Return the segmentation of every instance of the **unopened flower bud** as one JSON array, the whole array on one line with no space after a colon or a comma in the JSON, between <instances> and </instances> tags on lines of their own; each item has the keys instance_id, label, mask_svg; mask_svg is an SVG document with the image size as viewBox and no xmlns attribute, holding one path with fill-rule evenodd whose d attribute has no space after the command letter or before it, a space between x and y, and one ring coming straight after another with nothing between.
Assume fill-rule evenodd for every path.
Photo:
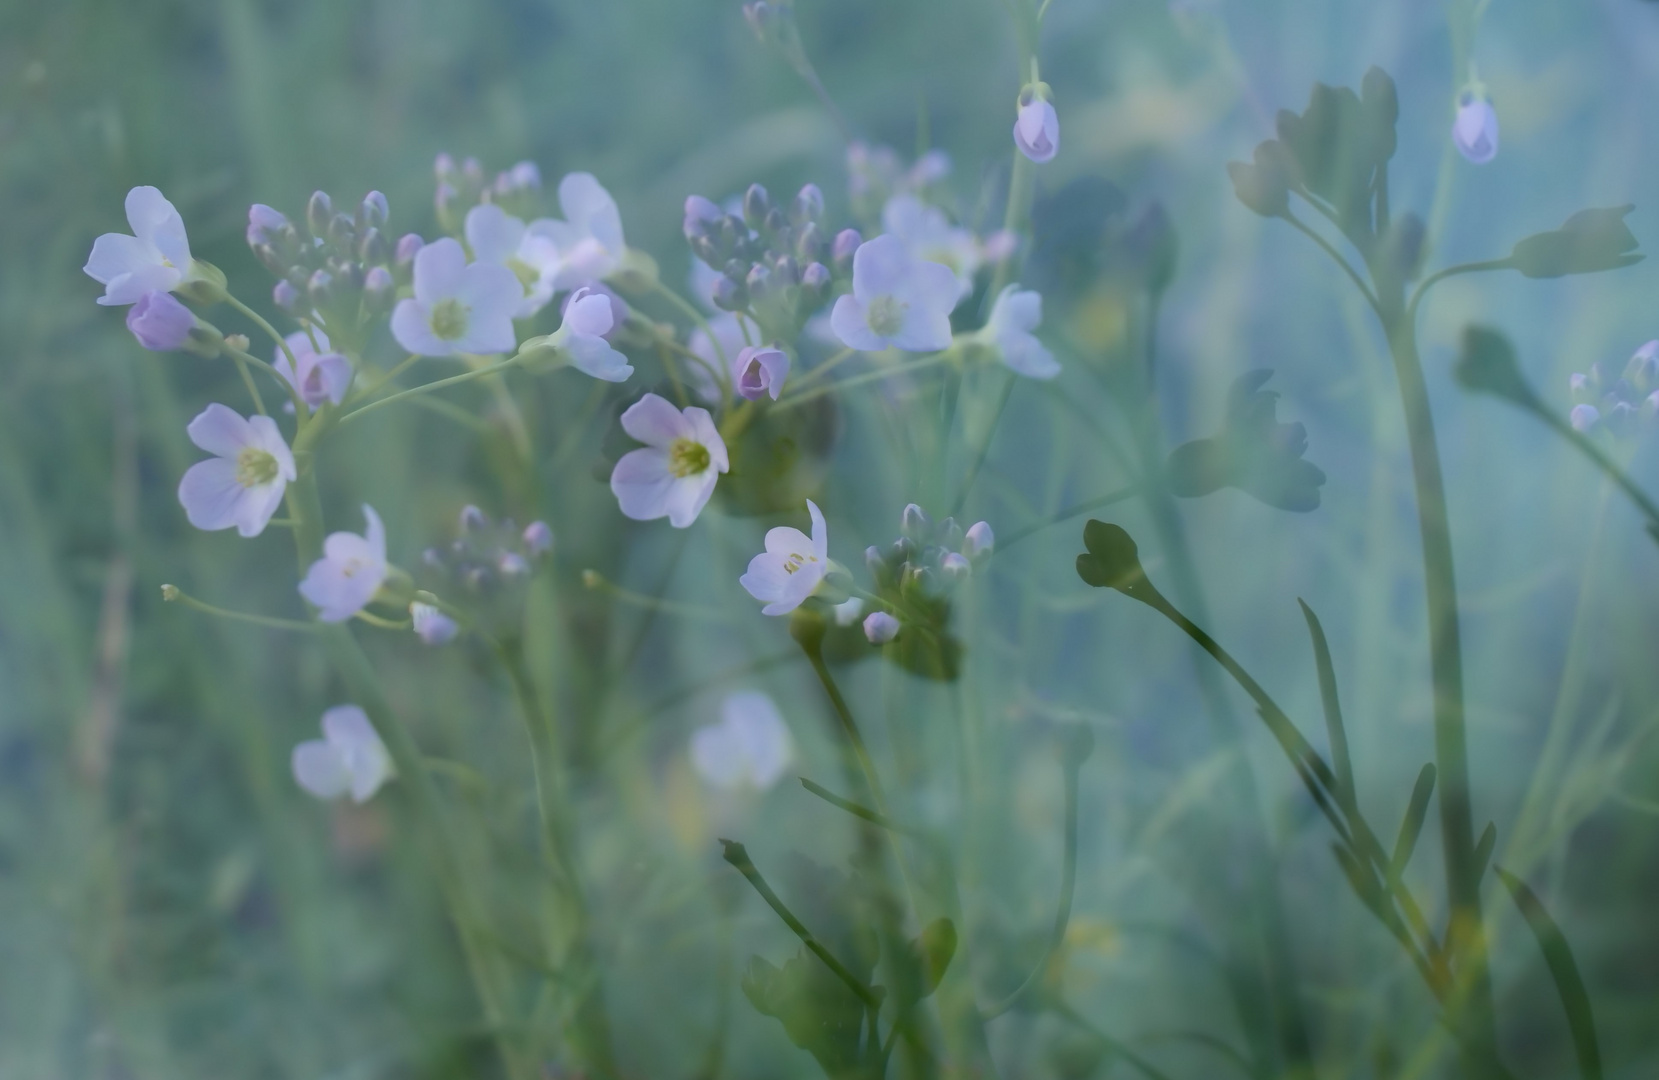
<instances>
[{"instance_id":1,"label":"unopened flower bud","mask_svg":"<svg viewBox=\"0 0 1659 1080\"><path fill-rule=\"evenodd\" d=\"M261 204L252 204L249 209L247 233L247 241L251 248L271 244L281 230L290 224L285 216L271 207Z\"/></svg>"},{"instance_id":2,"label":"unopened flower bud","mask_svg":"<svg viewBox=\"0 0 1659 1080\"><path fill-rule=\"evenodd\" d=\"M866 568L874 578L879 578L886 568L886 559L880 548L875 545L871 545L866 548L865 555Z\"/></svg>"},{"instance_id":3,"label":"unopened flower bud","mask_svg":"<svg viewBox=\"0 0 1659 1080\"><path fill-rule=\"evenodd\" d=\"M1041 164L1052 160L1058 151L1059 129L1057 114L1053 106L1041 93L1039 89L1029 86L1022 91L1013 136L1019 151L1035 163Z\"/></svg>"},{"instance_id":4,"label":"unopened flower bud","mask_svg":"<svg viewBox=\"0 0 1659 1080\"><path fill-rule=\"evenodd\" d=\"M327 307L334 297L333 292L334 278L325 270L317 270L307 281L307 293L312 306L316 308Z\"/></svg>"},{"instance_id":5,"label":"unopened flower bud","mask_svg":"<svg viewBox=\"0 0 1659 1080\"><path fill-rule=\"evenodd\" d=\"M251 346L250 340L246 334L235 333L224 336L224 346L228 349L246 353Z\"/></svg>"},{"instance_id":6,"label":"unopened flower bud","mask_svg":"<svg viewBox=\"0 0 1659 1080\"><path fill-rule=\"evenodd\" d=\"M876 611L866 617L863 623L864 632L870 643L877 645L885 644L895 639L900 629L900 622L888 612Z\"/></svg>"},{"instance_id":7,"label":"unopened flower bud","mask_svg":"<svg viewBox=\"0 0 1659 1080\"><path fill-rule=\"evenodd\" d=\"M843 276L850 274L854 254L862 243L861 234L855 229L848 228L835 235L831 250L832 265L836 275Z\"/></svg>"},{"instance_id":8,"label":"unopened flower bud","mask_svg":"<svg viewBox=\"0 0 1659 1080\"><path fill-rule=\"evenodd\" d=\"M1593 406L1586 404L1575 405L1570 414L1570 421L1573 428L1581 433L1590 431L1598 422L1600 418L1599 411Z\"/></svg>"},{"instance_id":9,"label":"unopened flower bud","mask_svg":"<svg viewBox=\"0 0 1659 1080\"><path fill-rule=\"evenodd\" d=\"M389 206L387 198L382 192L376 190L368 193L360 204L357 215L357 225L360 232L370 228L382 228L389 218Z\"/></svg>"},{"instance_id":10,"label":"unopened flower bud","mask_svg":"<svg viewBox=\"0 0 1659 1080\"><path fill-rule=\"evenodd\" d=\"M395 248L394 255L395 264L401 268L410 267L417 253L424 247L424 241L418 234L410 233L400 238Z\"/></svg>"},{"instance_id":11,"label":"unopened flower bud","mask_svg":"<svg viewBox=\"0 0 1659 1080\"><path fill-rule=\"evenodd\" d=\"M901 537L892 544L892 561L901 564L906 563L915 556L919 549L918 545L907 537Z\"/></svg>"},{"instance_id":12,"label":"unopened flower bud","mask_svg":"<svg viewBox=\"0 0 1659 1080\"><path fill-rule=\"evenodd\" d=\"M1499 149L1499 128L1497 115L1490 102L1466 90L1461 98L1452 133L1454 143L1460 154L1473 164L1485 164L1494 159Z\"/></svg>"},{"instance_id":13,"label":"unopened flower bud","mask_svg":"<svg viewBox=\"0 0 1659 1080\"><path fill-rule=\"evenodd\" d=\"M772 6L764 0L754 0L743 5L743 15L758 39L764 44L768 41L768 34L776 19L776 13Z\"/></svg>"},{"instance_id":14,"label":"unopened flower bud","mask_svg":"<svg viewBox=\"0 0 1659 1080\"><path fill-rule=\"evenodd\" d=\"M987 521L980 521L969 528L966 533L961 551L971 561L976 563L988 557L994 549L994 534Z\"/></svg>"},{"instance_id":15,"label":"unopened flower bud","mask_svg":"<svg viewBox=\"0 0 1659 1080\"><path fill-rule=\"evenodd\" d=\"M310 234L314 237L324 237L334 214L331 200L325 192L318 190L313 193L307 204L306 219Z\"/></svg>"},{"instance_id":16,"label":"unopened flower bud","mask_svg":"<svg viewBox=\"0 0 1659 1080\"><path fill-rule=\"evenodd\" d=\"M824 252L825 245L823 234L816 223L808 222L796 233L791 247L797 258L804 263L817 262Z\"/></svg>"},{"instance_id":17,"label":"unopened flower bud","mask_svg":"<svg viewBox=\"0 0 1659 1080\"><path fill-rule=\"evenodd\" d=\"M788 355L774 346L758 346L741 349L732 364L734 387L737 393L747 400L754 401L766 394L777 401L789 372L790 362Z\"/></svg>"},{"instance_id":18,"label":"unopened flower bud","mask_svg":"<svg viewBox=\"0 0 1659 1080\"><path fill-rule=\"evenodd\" d=\"M834 620L837 626L846 627L858 621L859 617L863 612L864 601L857 597L851 597L844 601L832 606Z\"/></svg>"},{"instance_id":19,"label":"unopened flower bud","mask_svg":"<svg viewBox=\"0 0 1659 1080\"><path fill-rule=\"evenodd\" d=\"M462 509L459 516L459 524L460 530L463 534L482 530L488 527L489 521L481 509L474 505L469 504Z\"/></svg>"},{"instance_id":20,"label":"unopened flower bud","mask_svg":"<svg viewBox=\"0 0 1659 1080\"><path fill-rule=\"evenodd\" d=\"M790 238L787 219L782 209L774 207L767 212L763 225L765 232L774 238L777 247L785 248L789 246Z\"/></svg>"},{"instance_id":21,"label":"unopened flower bud","mask_svg":"<svg viewBox=\"0 0 1659 1080\"><path fill-rule=\"evenodd\" d=\"M800 272L798 263L791 256L783 256L775 261L772 269L773 283L779 287L791 286L800 284Z\"/></svg>"},{"instance_id":22,"label":"unopened flower bud","mask_svg":"<svg viewBox=\"0 0 1659 1080\"><path fill-rule=\"evenodd\" d=\"M734 312L741 311L748 306L748 294L744 286L733 282L729 277L723 276L717 279L712 290L711 298L715 306L723 311Z\"/></svg>"},{"instance_id":23,"label":"unopened flower bud","mask_svg":"<svg viewBox=\"0 0 1659 1080\"><path fill-rule=\"evenodd\" d=\"M792 222L798 226L818 221L824 212L824 195L817 185L809 183L801 188L793 201L790 214Z\"/></svg>"},{"instance_id":24,"label":"unopened flower bud","mask_svg":"<svg viewBox=\"0 0 1659 1080\"><path fill-rule=\"evenodd\" d=\"M821 299L827 292L830 287L832 279L828 268L819 262L813 262L801 273L801 286L813 295L814 300Z\"/></svg>"},{"instance_id":25,"label":"unopened flower bud","mask_svg":"<svg viewBox=\"0 0 1659 1080\"><path fill-rule=\"evenodd\" d=\"M456 622L433 605L417 601L410 603L409 608L413 630L423 643L430 646L435 646L447 643L455 637L459 628Z\"/></svg>"},{"instance_id":26,"label":"unopened flower bud","mask_svg":"<svg viewBox=\"0 0 1659 1080\"><path fill-rule=\"evenodd\" d=\"M336 213L328 223L327 240L337 249L341 251L348 251L353 247L356 239L356 229L352 219L343 213Z\"/></svg>"},{"instance_id":27,"label":"unopened flower bud","mask_svg":"<svg viewBox=\"0 0 1659 1080\"><path fill-rule=\"evenodd\" d=\"M772 207L768 192L762 185L755 183L746 192L742 201L743 220L749 227L757 230L762 227Z\"/></svg>"},{"instance_id":28,"label":"unopened flower bud","mask_svg":"<svg viewBox=\"0 0 1659 1080\"><path fill-rule=\"evenodd\" d=\"M970 561L960 553L952 552L944 556L940 564L941 571L946 578L954 582L959 582L969 577L972 571L972 567Z\"/></svg>"},{"instance_id":29,"label":"unopened flower bud","mask_svg":"<svg viewBox=\"0 0 1659 1080\"><path fill-rule=\"evenodd\" d=\"M760 300L766 296L771 286L771 273L764 265L756 265L750 269L745 281L746 288L750 296Z\"/></svg>"},{"instance_id":30,"label":"unopened flower bud","mask_svg":"<svg viewBox=\"0 0 1659 1080\"><path fill-rule=\"evenodd\" d=\"M941 546L950 550L960 550L963 539L963 532L960 526L953 517L947 517L940 523L937 533L938 540Z\"/></svg>"},{"instance_id":31,"label":"unopened flower bud","mask_svg":"<svg viewBox=\"0 0 1659 1080\"><path fill-rule=\"evenodd\" d=\"M281 256L273 245L267 243L251 244L251 249L258 260L270 271L279 277L285 274L289 268L286 260ZM249 231L251 241L254 228L250 226Z\"/></svg>"},{"instance_id":32,"label":"unopened flower bud","mask_svg":"<svg viewBox=\"0 0 1659 1080\"><path fill-rule=\"evenodd\" d=\"M377 228L371 226L361 234L357 247L358 257L363 263L371 266L383 264L389 261L390 253L390 245L384 234Z\"/></svg>"},{"instance_id":33,"label":"unopened flower bud","mask_svg":"<svg viewBox=\"0 0 1659 1080\"><path fill-rule=\"evenodd\" d=\"M534 556L544 555L551 550L554 540L551 528L544 521L534 521L523 530L522 538L527 550Z\"/></svg>"},{"instance_id":34,"label":"unopened flower bud","mask_svg":"<svg viewBox=\"0 0 1659 1080\"><path fill-rule=\"evenodd\" d=\"M470 156L463 160L461 167L462 178L474 187L482 186L483 181L483 171L481 163L476 157Z\"/></svg>"},{"instance_id":35,"label":"unopened flower bud","mask_svg":"<svg viewBox=\"0 0 1659 1080\"><path fill-rule=\"evenodd\" d=\"M364 281L364 301L371 311L378 314L390 310L396 291L396 283L389 269L384 266L374 266L366 275Z\"/></svg>"},{"instance_id":36,"label":"unopened flower bud","mask_svg":"<svg viewBox=\"0 0 1659 1080\"><path fill-rule=\"evenodd\" d=\"M273 288L272 296L273 302L278 308L292 315L300 315L305 308L299 291L293 284L286 280L278 281Z\"/></svg>"},{"instance_id":37,"label":"unopened flower bud","mask_svg":"<svg viewBox=\"0 0 1659 1080\"><path fill-rule=\"evenodd\" d=\"M125 324L143 348L153 351L172 351L184 348L196 323L196 316L181 302L170 293L163 291L152 291L144 294L128 308Z\"/></svg>"},{"instance_id":38,"label":"unopened flower bud","mask_svg":"<svg viewBox=\"0 0 1659 1080\"><path fill-rule=\"evenodd\" d=\"M901 516L901 532L905 538L919 544L927 541L932 531L932 519L918 504L910 503L904 509Z\"/></svg>"},{"instance_id":39,"label":"unopened flower bud","mask_svg":"<svg viewBox=\"0 0 1659 1080\"><path fill-rule=\"evenodd\" d=\"M500 554L497 561L497 568L504 576L511 577L521 576L528 573L530 569L528 562L520 555L515 552L506 551Z\"/></svg>"},{"instance_id":40,"label":"unopened flower bud","mask_svg":"<svg viewBox=\"0 0 1659 1080\"><path fill-rule=\"evenodd\" d=\"M725 215L721 209L711 201L701 196L693 195L687 197L684 205L683 230L688 240L698 237L708 237L718 230L719 226Z\"/></svg>"}]
</instances>

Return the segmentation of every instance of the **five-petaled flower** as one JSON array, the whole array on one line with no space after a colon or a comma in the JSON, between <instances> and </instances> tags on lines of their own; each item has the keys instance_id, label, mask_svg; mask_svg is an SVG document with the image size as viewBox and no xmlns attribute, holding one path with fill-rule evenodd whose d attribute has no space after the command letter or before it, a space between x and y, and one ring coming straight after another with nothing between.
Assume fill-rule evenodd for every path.
<instances>
[{"instance_id":1,"label":"five-petaled flower","mask_svg":"<svg viewBox=\"0 0 1659 1080\"><path fill-rule=\"evenodd\" d=\"M710 785L723 790L733 789L747 784L758 790L770 788L782 777L792 758L791 741L788 730L773 700L762 691L746 690L729 694L722 704L720 721L700 728L692 735L690 757L695 770Z\"/></svg>"},{"instance_id":2,"label":"five-petaled flower","mask_svg":"<svg viewBox=\"0 0 1659 1080\"><path fill-rule=\"evenodd\" d=\"M850 348L871 352L893 347L912 352L930 352L947 348L951 341L950 313L960 297L958 280L948 267L936 262L915 258L899 238L887 234L859 245L853 259L853 291L837 300L830 320L837 337Z\"/></svg>"},{"instance_id":3,"label":"five-petaled flower","mask_svg":"<svg viewBox=\"0 0 1659 1080\"><path fill-rule=\"evenodd\" d=\"M765 551L752 559L740 583L754 598L763 602L762 613L771 617L791 613L815 591L831 568L827 548L827 530L822 513L812 501L808 499L807 506L811 520L812 533L810 537L793 527L774 527L765 536Z\"/></svg>"},{"instance_id":4,"label":"five-petaled flower","mask_svg":"<svg viewBox=\"0 0 1659 1080\"><path fill-rule=\"evenodd\" d=\"M555 291L569 289L584 283L603 279L620 268L626 252L622 223L617 205L606 189L591 174L578 172L566 175L558 186L558 198L565 220L547 220L541 231L552 240L557 249L558 263L551 283Z\"/></svg>"},{"instance_id":5,"label":"five-petaled flower","mask_svg":"<svg viewBox=\"0 0 1659 1080\"><path fill-rule=\"evenodd\" d=\"M695 521L715 489L719 474L729 470L727 449L707 410L694 406L679 410L657 394L647 394L621 415L621 426L628 435L647 445L623 455L614 468L609 482L624 515L635 520L650 520L667 516L672 526L685 529Z\"/></svg>"},{"instance_id":6,"label":"five-petaled flower","mask_svg":"<svg viewBox=\"0 0 1659 1080\"><path fill-rule=\"evenodd\" d=\"M1002 363L1018 374L1042 380L1052 379L1060 373L1061 367L1050 351L1031 333L1042 321L1042 298L1037 292L1020 291L1017 284L1010 284L998 295L986 324L976 337L980 343L991 349Z\"/></svg>"},{"instance_id":7,"label":"five-petaled flower","mask_svg":"<svg viewBox=\"0 0 1659 1080\"><path fill-rule=\"evenodd\" d=\"M191 524L207 531L236 527L243 537L259 536L282 500L287 483L296 479L295 461L275 422L265 415L245 418L223 404L211 404L188 425L187 433L194 445L217 456L193 465L182 477L177 494Z\"/></svg>"},{"instance_id":8,"label":"five-petaled flower","mask_svg":"<svg viewBox=\"0 0 1659 1080\"><path fill-rule=\"evenodd\" d=\"M132 304L151 291L170 292L184 282L191 268L192 259L182 216L155 186L142 186L130 190L124 203L132 234L107 233L97 237L83 272L105 285L105 294L96 301L102 305L116 306Z\"/></svg>"},{"instance_id":9,"label":"five-petaled flower","mask_svg":"<svg viewBox=\"0 0 1659 1080\"><path fill-rule=\"evenodd\" d=\"M344 355L332 351L327 335L321 329L312 329L309 333L302 331L288 335L285 340L288 350L276 349L273 365L276 371L297 390L309 408L316 409L325 402L340 404L351 384L353 372L350 362ZM292 352L298 371L289 363L288 352Z\"/></svg>"},{"instance_id":10,"label":"five-petaled flower","mask_svg":"<svg viewBox=\"0 0 1659 1080\"><path fill-rule=\"evenodd\" d=\"M318 799L333 800L349 794L353 801L360 804L369 799L395 772L389 753L364 711L357 705L334 706L323 714L321 722L324 738L298 743L291 755L292 772L299 786Z\"/></svg>"},{"instance_id":11,"label":"five-petaled flower","mask_svg":"<svg viewBox=\"0 0 1659 1080\"><path fill-rule=\"evenodd\" d=\"M483 262L468 264L460 242L446 237L424 247L414 256L413 297L400 301L392 314L391 329L400 346L417 355L432 356L507 352L513 349L517 340L512 324L513 314L525 294L517 276L505 266Z\"/></svg>"},{"instance_id":12,"label":"five-petaled flower","mask_svg":"<svg viewBox=\"0 0 1659 1080\"><path fill-rule=\"evenodd\" d=\"M900 239L914 257L946 265L957 278L960 298L972 293L974 276L984 257L978 240L970 230L952 224L942 210L923 202L913 194L905 193L891 198L882 209L882 221L885 232Z\"/></svg>"},{"instance_id":13,"label":"five-petaled flower","mask_svg":"<svg viewBox=\"0 0 1659 1080\"><path fill-rule=\"evenodd\" d=\"M380 517L366 503L363 508L367 524L366 534L359 535L342 531L330 534L324 543L324 556L312 564L299 587L301 595L318 610L318 618L326 622L344 621L361 611L373 598L388 574L385 533Z\"/></svg>"}]
</instances>

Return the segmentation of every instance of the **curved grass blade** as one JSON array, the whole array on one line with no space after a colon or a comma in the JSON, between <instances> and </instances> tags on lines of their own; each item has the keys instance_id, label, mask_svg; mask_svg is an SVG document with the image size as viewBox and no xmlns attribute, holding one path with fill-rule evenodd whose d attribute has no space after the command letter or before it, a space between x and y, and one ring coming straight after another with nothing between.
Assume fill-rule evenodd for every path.
<instances>
[{"instance_id":1,"label":"curved grass blade","mask_svg":"<svg viewBox=\"0 0 1659 1080\"><path fill-rule=\"evenodd\" d=\"M1523 881L1494 864L1493 869L1505 886L1537 939L1563 1004L1578 1060L1582 1080L1602 1080L1603 1075L1594 1021L1588 994L1564 934L1533 891Z\"/></svg>"},{"instance_id":2,"label":"curved grass blade","mask_svg":"<svg viewBox=\"0 0 1659 1080\"><path fill-rule=\"evenodd\" d=\"M1298 599L1310 632L1313 646L1332 759L1338 785L1337 795L1346 810L1351 811L1357 803L1357 794L1348 743L1343 722L1332 660L1327 640L1317 616L1305 602Z\"/></svg>"},{"instance_id":3,"label":"curved grass blade","mask_svg":"<svg viewBox=\"0 0 1659 1080\"><path fill-rule=\"evenodd\" d=\"M1418 776L1405 817L1402 823L1390 864L1389 875L1391 880L1398 881L1409 862L1422 829L1436 780L1436 770L1433 763L1424 765Z\"/></svg>"}]
</instances>

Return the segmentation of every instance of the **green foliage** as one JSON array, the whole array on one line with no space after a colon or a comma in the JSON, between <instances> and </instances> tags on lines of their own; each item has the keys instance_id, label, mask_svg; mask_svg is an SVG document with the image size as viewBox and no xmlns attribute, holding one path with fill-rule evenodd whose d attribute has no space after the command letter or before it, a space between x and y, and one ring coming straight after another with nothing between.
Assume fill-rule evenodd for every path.
<instances>
[{"instance_id":1,"label":"green foliage","mask_svg":"<svg viewBox=\"0 0 1659 1080\"><path fill-rule=\"evenodd\" d=\"M1495 329L1472 325L1464 329L1459 353L1453 369L1454 378L1467 390L1488 393L1528 407L1536 407L1538 399L1520 370L1513 346L1504 334Z\"/></svg>"},{"instance_id":2,"label":"green foliage","mask_svg":"<svg viewBox=\"0 0 1659 1080\"><path fill-rule=\"evenodd\" d=\"M1603 1075L1600 1049L1590 998L1565 935L1537 896L1524 881L1500 867L1493 867L1537 940L1564 1007L1578 1061L1581 1080L1601 1080Z\"/></svg>"},{"instance_id":3,"label":"green foliage","mask_svg":"<svg viewBox=\"0 0 1659 1080\"><path fill-rule=\"evenodd\" d=\"M1559 229L1527 237L1516 244L1510 257L1511 264L1528 278L1552 278L1570 275L1594 273L1631 266L1646 256L1633 254L1639 243L1623 220L1635 207L1625 205L1620 207L1583 210L1571 216Z\"/></svg>"},{"instance_id":4,"label":"green foliage","mask_svg":"<svg viewBox=\"0 0 1659 1080\"><path fill-rule=\"evenodd\" d=\"M1327 478L1322 470L1302 458L1307 448L1306 428L1300 423L1278 423L1276 416L1278 393L1261 389L1274 372L1265 368L1241 375L1230 388L1222 430L1217 436L1191 441L1172 450L1164 469L1171 493L1184 498L1200 497L1225 487L1237 487L1268 505L1293 512L1310 512L1320 505L1320 488Z\"/></svg>"}]
</instances>

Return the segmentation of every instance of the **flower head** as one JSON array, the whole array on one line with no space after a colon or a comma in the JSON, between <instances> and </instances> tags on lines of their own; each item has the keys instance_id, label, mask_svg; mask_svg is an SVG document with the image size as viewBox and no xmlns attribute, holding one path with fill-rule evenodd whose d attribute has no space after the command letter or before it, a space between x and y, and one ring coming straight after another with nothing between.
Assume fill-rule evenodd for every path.
<instances>
[{"instance_id":1,"label":"flower head","mask_svg":"<svg viewBox=\"0 0 1659 1080\"><path fill-rule=\"evenodd\" d=\"M460 242L447 237L421 248L413 259L413 297L400 301L392 314L391 329L399 344L413 354L431 356L512 351L517 341L512 324L513 314L523 300L524 290L515 274L504 266L485 262L467 263Z\"/></svg>"},{"instance_id":2,"label":"flower head","mask_svg":"<svg viewBox=\"0 0 1659 1080\"><path fill-rule=\"evenodd\" d=\"M708 501L721 474L729 471L728 451L708 411L694 406L679 410L657 394L647 394L623 413L620 422L626 434L647 445L623 455L613 470L609 483L624 515L635 520L650 520L666 516L674 528L690 527Z\"/></svg>"},{"instance_id":3,"label":"flower head","mask_svg":"<svg viewBox=\"0 0 1659 1080\"><path fill-rule=\"evenodd\" d=\"M733 789L746 784L760 790L770 788L781 778L792 758L792 747L788 730L772 698L760 691L741 691L729 694L722 704L720 721L698 729L691 738L690 755L693 766L701 777L712 786L722 789Z\"/></svg>"},{"instance_id":4,"label":"flower head","mask_svg":"<svg viewBox=\"0 0 1659 1080\"><path fill-rule=\"evenodd\" d=\"M559 184L558 195L564 220L550 220L542 224L542 234L550 238L557 250L558 263L552 281L554 290L568 289L585 282L603 279L620 268L626 249L619 211L613 198L592 174L578 172L566 175Z\"/></svg>"},{"instance_id":5,"label":"flower head","mask_svg":"<svg viewBox=\"0 0 1659 1080\"><path fill-rule=\"evenodd\" d=\"M193 263L184 224L176 208L153 186L131 188L124 203L132 234L106 233L97 238L83 271L106 287L97 303L109 306L133 304L150 291L170 292L183 283Z\"/></svg>"},{"instance_id":6,"label":"flower head","mask_svg":"<svg viewBox=\"0 0 1659 1080\"><path fill-rule=\"evenodd\" d=\"M756 400L768 393L773 400L778 399L790 368L789 356L776 346L756 346L740 349L732 363L733 382L737 393L747 400Z\"/></svg>"},{"instance_id":7,"label":"flower head","mask_svg":"<svg viewBox=\"0 0 1659 1080\"><path fill-rule=\"evenodd\" d=\"M331 533L325 540L323 557L312 564L299 587L300 594L319 610L318 617L325 622L342 622L363 609L377 593L389 570L386 555L386 540L382 522L372 507L365 504L363 509L367 523L366 534L360 535L344 532Z\"/></svg>"},{"instance_id":8,"label":"flower head","mask_svg":"<svg viewBox=\"0 0 1659 1080\"><path fill-rule=\"evenodd\" d=\"M810 537L792 527L777 527L768 531L765 538L765 551L752 559L739 583L756 599L765 603L761 613L771 616L784 615L794 610L816 590L830 568L827 546L827 530L822 512L808 499L807 506L811 520L812 533Z\"/></svg>"},{"instance_id":9,"label":"flower head","mask_svg":"<svg viewBox=\"0 0 1659 1080\"><path fill-rule=\"evenodd\" d=\"M426 645L435 646L449 643L456 635L459 628L457 622L433 605L417 601L410 603L409 608L413 631Z\"/></svg>"},{"instance_id":10,"label":"flower head","mask_svg":"<svg viewBox=\"0 0 1659 1080\"><path fill-rule=\"evenodd\" d=\"M184 304L167 292L158 290L145 293L132 304L126 318L127 326L142 347L152 351L171 351L183 348L190 340L191 332L196 326L196 317Z\"/></svg>"},{"instance_id":11,"label":"flower head","mask_svg":"<svg viewBox=\"0 0 1659 1080\"><path fill-rule=\"evenodd\" d=\"M1571 394L1577 403L1569 414L1573 427L1582 432L1604 430L1616 438L1625 438L1638 434L1641 428L1651 426L1659 415L1659 340L1645 343L1633 354L1620 375L1615 376L1609 368L1598 361L1592 365L1588 373L1574 373L1570 379Z\"/></svg>"},{"instance_id":12,"label":"flower head","mask_svg":"<svg viewBox=\"0 0 1659 1080\"><path fill-rule=\"evenodd\" d=\"M298 367L297 373L289 362L287 353L279 347L276 351L272 367L292 385L310 408L314 409L326 402L340 404L351 384L353 372L350 362L344 355L332 351L327 335L321 329L313 329L309 334L303 331L288 335L285 342Z\"/></svg>"},{"instance_id":13,"label":"flower head","mask_svg":"<svg viewBox=\"0 0 1659 1080\"><path fill-rule=\"evenodd\" d=\"M1016 122L1013 129L1014 140L1020 152L1033 162L1040 164L1051 161L1058 151L1059 127L1057 114L1052 104L1044 98L1028 90L1021 98Z\"/></svg>"},{"instance_id":14,"label":"flower head","mask_svg":"<svg viewBox=\"0 0 1659 1080\"><path fill-rule=\"evenodd\" d=\"M1052 379L1060 373L1061 367L1050 351L1031 333L1042 321L1042 297L1034 291L1020 291L1017 284L1010 284L998 295L986 324L977 336L982 343L993 350L1001 362L1016 373L1041 380Z\"/></svg>"},{"instance_id":15,"label":"flower head","mask_svg":"<svg viewBox=\"0 0 1659 1080\"><path fill-rule=\"evenodd\" d=\"M914 257L897 236L884 235L862 244L854 255L853 292L838 299L831 313L832 326L840 340L849 347L865 351L878 351L892 347L914 352L944 350L951 342L950 313L960 297L958 281L947 266Z\"/></svg>"},{"instance_id":16,"label":"flower head","mask_svg":"<svg viewBox=\"0 0 1659 1080\"><path fill-rule=\"evenodd\" d=\"M559 249L552 235L554 223L551 219L541 219L528 224L493 203L483 203L468 211L464 227L467 242L477 262L505 266L519 280L523 295L512 316L519 319L533 317L554 295L554 280L560 267Z\"/></svg>"},{"instance_id":17,"label":"flower head","mask_svg":"<svg viewBox=\"0 0 1659 1080\"><path fill-rule=\"evenodd\" d=\"M363 710L356 705L338 705L326 711L320 721L325 738L301 743L292 751L291 768L298 786L317 798L329 801L349 794L354 802L361 804L370 798L395 772L389 753Z\"/></svg>"},{"instance_id":18,"label":"flower head","mask_svg":"<svg viewBox=\"0 0 1659 1080\"><path fill-rule=\"evenodd\" d=\"M612 297L596 288L582 287L571 294L565 306L563 320L556 333L526 340L521 347L521 353L550 352L569 361L571 365L591 376L608 382L621 382L630 377L634 370L624 355L612 347L605 337L616 323Z\"/></svg>"},{"instance_id":19,"label":"flower head","mask_svg":"<svg viewBox=\"0 0 1659 1080\"><path fill-rule=\"evenodd\" d=\"M1460 154L1473 164L1484 164L1494 159L1499 149L1499 122L1491 102L1466 91L1460 101L1452 131L1453 141Z\"/></svg>"},{"instance_id":20,"label":"flower head","mask_svg":"<svg viewBox=\"0 0 1659 1080\"><path fill-rule=\"evenodd\" d=\"M188 425L187 432L194 445L216 456L193 465L182 477L177 494L191 524L203 530L218 530L235 526L243 537L259 536L281 502L287 483L296 479L295 461L274 420L263 416L245 418L223 404L211 404Z\"/></svg>"}]
</instances>

